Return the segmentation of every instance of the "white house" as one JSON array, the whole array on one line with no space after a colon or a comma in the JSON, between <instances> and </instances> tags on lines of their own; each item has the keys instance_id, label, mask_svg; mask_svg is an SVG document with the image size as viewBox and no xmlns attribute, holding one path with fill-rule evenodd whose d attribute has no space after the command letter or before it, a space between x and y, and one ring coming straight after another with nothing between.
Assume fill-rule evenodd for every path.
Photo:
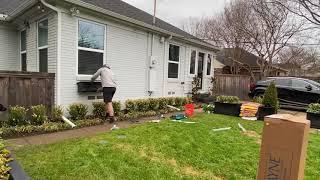
<instances>
[{"instance_id":1,"label":"white house","mask_svg":"<svg viewBox=\"0 0 320 180\"><path fill-rule=\"evenodd\" d=\"M210 87L210 78L214 73L213 62L217 49L205 42L200 40L185 32L157 18L153 25L153 16L120 0L0 0L0 70L43 72L55 73L56 80L55 85L55 103L61 105L66 105L76 102L83 102L88 103L100 98L101 94L94 92L78 92L79 83L88 82L92 74L105 63L110 64L115 74L118 85L115 100L125 100L131 98L136 98L170 96L185 96L191 92L191 80L196 75L201 76L202 86L200 91L207 92Z\"/></svg>"}]
</instances>

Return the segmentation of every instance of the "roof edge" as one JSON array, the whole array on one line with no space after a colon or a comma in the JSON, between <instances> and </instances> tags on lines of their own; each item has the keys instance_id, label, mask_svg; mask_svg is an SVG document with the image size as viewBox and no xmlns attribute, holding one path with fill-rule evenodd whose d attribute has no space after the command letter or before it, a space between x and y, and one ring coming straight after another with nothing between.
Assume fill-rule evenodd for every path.
<instances>
[{"instance_id":1,"label":"roof edge","mask_svg":"<svg viewBox=\"0 0 320 180\"><path fill-rule=\"evenodd\" d=\"M187 41L190 43L196 44L213 50L215 51L219 51L220 49L217 48L204 42L202 42L199 40L187 38L178 34L168 31L163 29L146 23L132 18L128 17L100 7L96 6L92 4L77 0L63 0L65 1L91 10L102 13L115 18L131 23L135 24L136 25L141 26L146 28L160 33L165 34L169 36L173 36L183 41Z\"/></svg>"},{"instance_id":2,"label":"roof edge","mask_svg":"<svg viewBox=\"0 0 320 180\"><path fill-rule=\"evenodd\" d=\"M26 0L28 1L23 1L18 7L8 14L7 13L8 17L3 21L10 21L16 17L24 11L29 8L35 5L38 2L35 0Z\"/></svg>"}]
</instances>

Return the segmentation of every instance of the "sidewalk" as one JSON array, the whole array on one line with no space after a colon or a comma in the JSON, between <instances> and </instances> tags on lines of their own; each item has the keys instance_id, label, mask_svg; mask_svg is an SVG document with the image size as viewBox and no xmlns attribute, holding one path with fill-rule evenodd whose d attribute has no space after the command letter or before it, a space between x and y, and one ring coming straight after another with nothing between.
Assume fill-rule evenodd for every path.
<instances>
[{"instance_id":1,"label":"sidewalk","mask_svg":"<svg viewBox=\"0 0 320 180\"><path fill-rule=\"evenodd\" d=\"M58 132L48 134L44 134L31 136L22 137L10 139L6 139L5 141L7 146L11 148L18 148L30 145L50 144L64 140L71 139L75 138L88 137L96 135L100 133L109 132L113 125L114 124L104 123L106 124L96 126L86 127L78 129L69 130ZM133 123L129 121L123 121L117 122L117 126L121 128L126 128L142 124L147 122L151 120L159 119L159 116L155 116L153 117L140 118L138 123ZM169 117L177 113L170 113L163 116L168 117ZM196 113L201 112L201 109L197 110L196 111L195 109Z\"/></svg>"}]
</instances>

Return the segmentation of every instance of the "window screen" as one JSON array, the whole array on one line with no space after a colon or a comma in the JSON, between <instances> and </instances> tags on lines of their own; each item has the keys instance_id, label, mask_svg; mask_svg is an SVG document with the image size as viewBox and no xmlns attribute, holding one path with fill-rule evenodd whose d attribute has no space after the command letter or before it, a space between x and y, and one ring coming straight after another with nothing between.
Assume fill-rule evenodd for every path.
<instances>
[{"instance_id":1,"label":"window screen","mask_svg":"<svg viewBox=\"0 0 320 180\"><path fill-rule=\"evenodd\" d=\"M40 49L39 52L39 72L48 72L48 49L46 48L44 49Z\"/></svg>"}]
</instances>

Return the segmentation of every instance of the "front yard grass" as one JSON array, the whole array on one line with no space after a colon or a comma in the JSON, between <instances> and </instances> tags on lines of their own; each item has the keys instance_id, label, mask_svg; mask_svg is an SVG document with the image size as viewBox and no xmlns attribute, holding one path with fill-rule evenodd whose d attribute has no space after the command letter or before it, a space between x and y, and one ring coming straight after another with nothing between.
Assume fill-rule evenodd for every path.
<instances>
[{"instance_id":1,"label":"front yard grass","mask_svg":"<svg viewBox=\"0 0 320 180\"><path fill-rule=\"evenodd\" d=\"M156 124L150 123L98 135L99 136L64 141L56 144L26 147L14 150L15 156L29 175L34 179L156 179L242 179L246 180L251 179L255 179L256 175L259 157L259 136L262 132L263 122L254 122L241 120L240 118L220 115L199 114L191 120L197 122L196 124L189 124L167 121ZM309 142L305 179L315 180L320 179L320 135L316 134L312 134ZM250 137L242 133L238 127L239 122L248 130L257 132L257 134L251 133ZM233 129L227 131L213 132L212 128L231 127Z\"/></svg>"}]
</instances>

